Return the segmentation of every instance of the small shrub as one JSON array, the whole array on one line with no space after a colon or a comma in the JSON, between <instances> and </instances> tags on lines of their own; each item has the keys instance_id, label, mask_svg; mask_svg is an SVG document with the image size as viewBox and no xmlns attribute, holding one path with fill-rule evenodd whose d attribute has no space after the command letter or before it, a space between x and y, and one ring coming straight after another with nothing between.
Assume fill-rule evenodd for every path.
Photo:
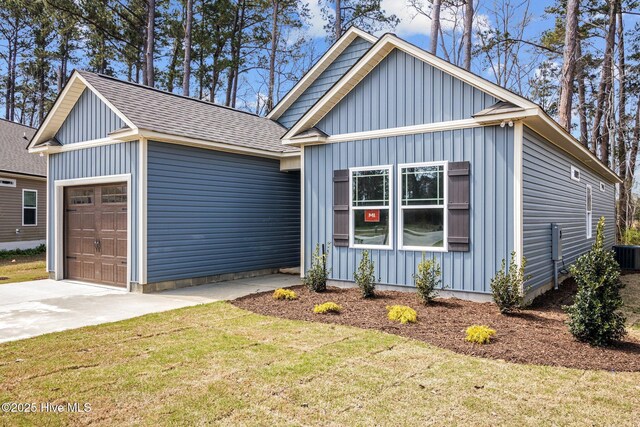
<instances>
[{"instance_id":1,"label":"small shrub","mask_svg":"<svg viewBox=\"0 0 640 427\"><path fill-rule=\"evenodd\" d=\"M324 292L326 289L326 284L329 273L326 266L330 244L327 244L327 251L323 251L320 255L320 245L317 244L312 257L312 264L306 275L302 280L304 285L308 287L311 291L318 292Z\"/></svg>"},{"instance_id":2,"label":"small shrub","mask_svg":"<svg viewBox=\"0 0 640 427\"><path fill-rule=\"evenodd\" d=\"M339 305L333 302L326 302L322 304L315 305L313 311L317 314L340 313L341 309L343 308Z\"/></svg>"},{"instance_id":3,"label":"small shrub","mask_svg":"<svg viewBox=\"0 0 640 427\"><path fill-rule=\"evenodd\" d=\"M569 317L568 324L570 332L579 340L595 346L602 346L619 339L625 335L625 317L616 311L624 304L619 292L624 286L619 280L620 268L615 259L613 252L604 248L604 228L605 220L603 216L599 221L597 228L596 238L591 250L578 258L575 264L570 267L570 272L579 287L574 300L574 304L565 308Z\"/></svg>"},{"instance_id":4,"label":"small shrub","mask_svg":"<svg viewBox=\"0 0 640 427\"><path fill-rule=\"evenodd\" d=\"M1 250L0 251L0 259L10 259L17 256L35 256L46 252L46 245L42 244L34 248L28 249Z\"/></svg>"},{"instance_id":5,"label":"small shrub","mask_svg":"<svg viewBox=\"0 0 640 427\"><path fill-rule=\"evenodd\" d=\"M415 310L407 306L397 305L387 306L386 308L388 312L388 319L394 321L400 322L401 324L412 323L417 322L417 314Z\"/></svg>"},{"instance_id":6,"label":"small shrub","mask_svg":"<svg viewBox=\"0 0 640 427\"><path fill-rule=\"evenodd\" d=\"M629 228L625 230L622 236L622 243L626 245L640 245L640 230L636 228Z\"/></svg>"},{"instance_id":7,"label":"small shrub","mask_svg":"<svg viewBox=\"0 0 640 427\"><path fill-rule=\"evenodd\" d=\"M362 258L360 262L357 270L354 274L354 279L361 291L363 298L369 298L375 296L374 289L375 291L375 285L374 262L369 258L369 253L366 249L362 254Z\"/></svg>"},{"instance_id":8,"label":"small shrub","mask_svg":"<svg viewBox=\"0 0 640 427\"><path fill-rule=\"evenodd\" d=\"M516 264L516 253L512 251L508 272L505 272L505 261L503 258L501 267L494 278L491 281L491 290L494 301L499 308L501 313L510 313L523 307L524 301L524 283L527 279L524 274L524 270L526 265L526 260L523 256L520 268Z\"/></svg>"},{"instance_id":9,"label":"small shrub","mask_svg":"<svg viewBox=\"0 0 640 427\"><path fill-rule=\"evenodd\" d=\"M437 289L441 287L441 267L435 259L425 259L425 256L423 252L421 261L418 265L418 272L413 275L418 295L425 305L433 301L433 299L437 297Z\"/></svg>"},{"instance_id":10,"label":"small shrub","mask_svg":"<svg viewBox=\"0 0 640 427\"><path fill-rule=\"evenodd\" d=\"M480 344L484 344L489 343L492 337L496 334L495 330L483 325L472 325L466 329L466 336L465 340L469 342Z\"/></svg>"},{"instance_id":11,"label":"small shrub","mask_svg":"<svg viewBox=\"0 0 640 427\"><path fill-rule=\"evenodd\" d=\"M280 289L275 290L273 294L273 298L277 300L294 300L298 298L297 294L294 291L280 288Z\"/></svg>"}]
</instances>

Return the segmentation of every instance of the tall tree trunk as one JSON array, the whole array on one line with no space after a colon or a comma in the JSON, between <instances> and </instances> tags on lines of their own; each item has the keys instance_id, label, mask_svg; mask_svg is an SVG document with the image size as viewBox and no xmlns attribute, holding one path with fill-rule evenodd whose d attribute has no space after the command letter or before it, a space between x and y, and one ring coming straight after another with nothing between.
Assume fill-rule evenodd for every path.
<instances>
[{"instance_id":1,"label":"tall tree trunk","mask_svg":"<svg viewBox=\"0 0 640 427\"><path fill-rule=\"evenodd\" d=\"M627 151L625 137L627 129L626 100L626 73L623 20L621 8L619 7L617 15L618 57L618 78L619 82L618 111L617 146L617 156L619 168L619 175L623 182L623 187L620 193L618 208L618 237L620 238L626 229L629 228L628 216L629 208L628 204L630 195L626 185L627 181L628 166Z\"/></svg>"},{"instance_id":2,"label":"tall tree trunk","mask_svg":"<svg viewBox=\"0 0 640 427\"><path fill-rule=\"evenodd\" d=\"M272 111L274 104L275 71L276 58L278 41L278 24L279 4L279 0L272 0L272 5L273 9L272 14L271 43L269 58L269 71L268 90L266 106L266 111Z\"/></svg>"},{"instance_id":3,"label":"tall tree trunk","mask_svg":"<svg viewBox=\"0 0 640 427\"><path fill-rule=\"evenodd\" d=\"M334 28L335 36L335 40L338 40L342 35L342 7L341 0L335 0L335 30Z\"/></svg>"},{"instance_id":4,"label":"tall tree trunk","mask_svg":"<svg viewBox=\"0 0 640 427\"><path fill-rule=\"evenodd\" d=\"M471 69L472 45L473 26L474 12L474 7L473 0L466 0L465 11L463 36L464 50L463 65L464 69L469 70Z\"/></svg>"},{"instance_id":5,"label":"tall tree trunk","mask_svg":"<svg viewBox=\"0 0 640 427\"><path fill-rule=\"evenodd\" d=\"M437 51L438 37L440 30L440 14L441 10L442 0L433 0L431 16L430 43L429 52L436 56Z\"/></svg>"},{"instance_id":6,"label":"tall tree trunk","mask_svg":"<svg viewBox=\"0 0 640 427\"><path fill-rule=\"evenodd\" d=\"M617 2L612 2L609 7L609 17L604 56L602 67L602 75L598 90L596 107L592 132L591 143L594 150L599 146L599 157L605 164L609 163L609 153L608 140L602 139L601 125L606 112L609 98L607 90L610 86L611 75L611 71L613 60L613 47L615 42L616 26L616 18Z\"/></svg>"},{"instance_id":7,"label":"tall tree trunk","mask_svg":"<svg viewBox=\"0 0 640 427\"><path fill-rule=\"evenodd\" d=\"M230 55L232 63L229 67L227 78L227 82L225 102L225 106L231 106L231 102L233 91L234 73L235 69L233 62L236 56L235 49L236 48L235 39L240 31L239 27L240 17L240 4L238 3L234 16L234 19L232 29L232 33L230 37L231 43Z\"/></svg>"},{"instance_id":8,"label":"tall tree trunk","mask_svg":"<svg viewBox=\"0 0 640 427\"><path fill-rule=\"evenodd\" d=\"M191 64L192 31L193 17L193 0L186 0L186 17L184 41L184 52L183 75L183 96L189 96L190 92Z\"/></svg>"},{"instance_id":9,"label":"tall tree trunk","mask_svg":"<svg viewBox=\"0 0 640 427\"><path fill-rule=\"evenodd\" d=\"M578 108L580 128L580 141L583 146L588 147L588 125L587 118L586 95L585 72L585 62L582 56L581 40L578 40L577 47L577 56L576 73L578 88Z\"/></svg>"},{"instance_id":10,"label":"tall tree trunk","mask_svg":"<svg viewBox=\"0 0 640 427\"><path fill-rule=\"evenodd\" d=\"M237 95L239 82L239 73L241 54L242 48L243 36L245 24L246 0L242 0L241 4L239 24L239 30L236 38L235 57L233 61L234 72L233 77L233 85L231 101L231 107L236 108Z\"/></svg>"},{"instance_id":11,"label":"tall tree trunk","mask_svg":"<svg viewBox=\"0 0 640 427\"><path fill-rule=\"evenodd\" d=\"M146 44L145 59L146 85L153 87L155 85L154 62L154 53L155 31L155 18L156 0L147 0L148 5L147 18Z\"/></svg>"},{"instance_id":12,"label":"tall tree trunk","mask_svg":"<svg viewBox=\"0 0 640 427\"><path fill-rule=\"evenodd\" d=\"M563 57L563 65L561 77L561 92L559 110L559 124L567 130L571 130L571 117L575 71L576 70L578 27L579 0L568 0L567 3L565 38Z\"/></svg>"},{"instance_id":13,"label":"tall tree trunk","mask_svg":"<svg viewBox=\"0 0 640 427\"><path fill-rule=\"evenodd\" d=\"M167 74L167 91L173 92L177 74L179 50L180 50L180 41L177 37L173 42L171 57L168 67Z\"/></svg>"}]
</instances>

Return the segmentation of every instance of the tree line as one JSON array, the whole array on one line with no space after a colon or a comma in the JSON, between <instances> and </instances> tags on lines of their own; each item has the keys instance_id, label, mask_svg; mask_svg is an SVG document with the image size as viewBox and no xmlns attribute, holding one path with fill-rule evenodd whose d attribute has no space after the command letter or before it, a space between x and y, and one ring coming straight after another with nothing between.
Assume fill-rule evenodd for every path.
<instances>
[{"instance_id":1,"label":"tree line","mask_svg":"<svg viewBox=\"0 0 640 427\"><path fill-rule=\"evenodd\" d=\"M0 4L0 87L5 118L33 126L39 125L74 67L80 66L88 70L265 115L321 55L309 33L312 19L323 19L327 43L336 39L352 24L369 31L393 30L401 20L384 9L381 0L3 0ZM640 9L639 0L551 0L543 13L554 24L542 30L530 0L403 0L411 17L425 22L425 49L454 64L470 70L536 102L623 179L618 196L618 231L630 228L636 215L636 201L633 193L636 162L640 137ZM318 2L320 17L311 16L311 2Z\"/></svg>"}]
</instances>

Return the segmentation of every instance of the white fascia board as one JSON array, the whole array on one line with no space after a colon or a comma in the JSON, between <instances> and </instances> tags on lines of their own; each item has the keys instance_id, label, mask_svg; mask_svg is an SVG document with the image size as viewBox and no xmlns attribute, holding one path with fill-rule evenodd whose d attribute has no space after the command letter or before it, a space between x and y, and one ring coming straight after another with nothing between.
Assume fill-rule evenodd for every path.
<instances>
[{"instance_id":1,"label":"white fascia board","mask_svg":"<svg viewBox=\"0 0 640 427\"><path fill-rule=\"evenodd\" d=\"M316 63L278 103L266 117L273 120L278 119L320 75L358 36L373 44L378 40L376 37L361 30L355 27L351 27L344 33Z\"/></svg>"}]
</instances>

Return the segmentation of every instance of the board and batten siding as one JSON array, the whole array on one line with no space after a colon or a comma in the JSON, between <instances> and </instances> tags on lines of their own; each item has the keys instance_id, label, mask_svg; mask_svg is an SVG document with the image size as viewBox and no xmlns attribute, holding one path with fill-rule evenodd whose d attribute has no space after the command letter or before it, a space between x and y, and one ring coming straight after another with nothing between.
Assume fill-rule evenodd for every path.
<instances>
[{"instance_id":1,"label":"board and batten siding","mask_svg":"<svg viewBox=\"0 0 640 427\"><path fill-rule=\"evenodd\" d=\"M97 139L106 138L109 133L125 126L125 124L116 113L107 106L92 90L85 88L83 92L58 131L55 138L63 145Z\"/></svg>"},{"instance_id":2,"label":"board and batten siding","mask_svg":"<svg viewBox=\"0 0 640 427\"><path fill-rule=\"evenodd\" d=\"M52 272L54 263L56 246L54 225L55 221L55 211L54 207L55 193L55 181L72 179L96 177L111 175L131 174L131 191L128 196L131 202L131 247L132 251L130 255L131 263L131 276L130 280L134 282L138 280L138 241L139 181L139 142L132 141L51 154L49 156L49 173L48 188L49 206L48 219L50 226L48 231L49 235L49 246L47 252L48 267Z\"/></svg>"},{"instance_id":3,"label":"board and batten siding","mask_svg":"<svg viewBox=\"0 0 640 427\"><path fill-rule=\"evenodd\" d=\"M150 141L148 145L147 182L147 271L149 283L299 265L300 253L300 172L280 172L279 160L248 156Z\"/></svg>"},{"instance_id":4,"label":"board and batten siding","mask_svg":"<svg viewBox=\"0 0 640 427\"><path fill-rule=\"evenodd\" d=\"M565 154L525 126L523 145L523 253L527 260L526 274L532 276L527 284L534 289L549 283L553 278L553 262L551 258L551 223L558 223L563 228L563 257L566 268L576 260L578 256L589 250L595 239L597 223L600 217L605 216L606 247L611 247L615 241L615 185L608 182ZM586 184L592 185L592 238L586 239ZM581 170L580 182L571 179L571 165ZM600 182L605 182L605 192L600 191ZM559 268L564 268L561 262Z\"/></svg>"},{"instance_id":5,"label":"board and batten siding","mask_svg":"<svg viewBox=\"0 0 640 427\"><path fill-rule=\"evenodd\" d=\"M405 52L394 49L315 126L329 135L340 134L465 119L497 102L495 98Z\"/></svg>"},{"instance_id":6,"label":"board and batten siding","mask_svg":"<svg viewBox=\"0 0 640 427\"><path fill-rule=\"evenodd\" d=\"M420 251L398 250L397 230L398 208L397 182L398 164L435 161L470 161L470 175L470 252L425 252L427 257L435 256L442 268L442 281L450 290L488 293L490 280L500 266L502 259L508 259L514 243L513 190L513 128L493 126L357 141L309 146L304 149L304 218L305 270L310 267L312 254L317 244L325 244L333 240L333 171L361 166L393 165L393 183L391 202L393 217L392 250L369 250L375 265L375 274L382 284L408 286L414 286L413 275L422 255ZM332 246L328 262L331 280L353 281L353 274L361 257L362 249Z\"/></svg>"},{"instance_id":7,"label":"board and batten siding","mask_svg":"<svg viewBox=\"0 0 640 427\"><path fill-rule=\"evenodd\" d=\"M356 37L350 44L318 77L296 100L278 119L279 123L288 128L297 122L307 111L312 106L357 62L372 45L370 42L360 37Z\"/></svg>"}]
</instances>

